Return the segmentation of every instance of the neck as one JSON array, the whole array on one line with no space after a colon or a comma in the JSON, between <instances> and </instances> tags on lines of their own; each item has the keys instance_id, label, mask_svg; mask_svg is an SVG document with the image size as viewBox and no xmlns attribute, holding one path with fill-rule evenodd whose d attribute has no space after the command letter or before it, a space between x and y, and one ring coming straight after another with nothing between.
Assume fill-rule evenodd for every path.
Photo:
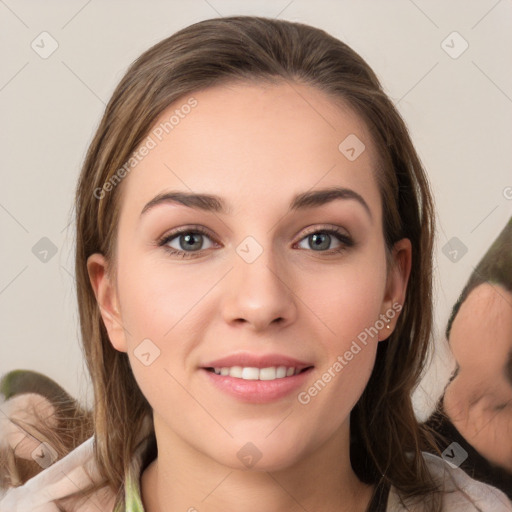
<instances>
[{"instance_id":1,"label":"neck","mask_svg":"<svg viewBox=\"0 0 512 512\"><path fill-rule=\"evenodd\" d=\"M305 455L286 468L277 470L240 470L219 463L204 453L199 452L179 438L166 431L164 436L159 436L156 422L155 429L159 456L144 470L141 479L141 493L145 512L166 512L170 511L207 512L237 510L256 512L263 510L270 512L317 510L328 512L365 512L371 497L374 487L362 483L352 470L349 455L349 434L348 421L338 433L312 453Z\"/></svg>"}]
</instances>

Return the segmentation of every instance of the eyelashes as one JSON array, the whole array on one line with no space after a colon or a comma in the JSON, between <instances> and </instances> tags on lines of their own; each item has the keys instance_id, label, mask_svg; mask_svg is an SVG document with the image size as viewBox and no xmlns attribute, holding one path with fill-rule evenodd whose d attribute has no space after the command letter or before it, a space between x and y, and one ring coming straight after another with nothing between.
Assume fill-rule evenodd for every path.
<instances>
[{"instance_id":1,"label":"eyelashes","mask_svg":"<svg viewBox=\"0 0 512 512\"><path fill-rule=\"evenodd\" d=\"M195 251L189 252L172 248L166 245L174 239L179 237L183 235L195 235L199 234L205 236L209 238L213 238L209 232L199 226L191 228L181 228L170 233L164 236L158 243L158 245L163 247L169 254L182 257L183 258L189 258L194 257L198 254L204 253L205 250Z\"/></svg>"},{"instance_id":2,"label":"eyelashes","mask_svg":"<svg viewBox=\"0 0 512 512\"><path fill-rule=\"evenodd\" d=\"M199 226L194 226L177 229L167 234L157 241L157 245L162 248L170 255L184 259L198 257L202 255L211 248L187 251L170 247L168 244L177 238L179 246L183 248L189 244L190 249L197 244L198 238L205 237L217 243L209 231ZM316 227L304 233L298 244L304 241L312 241L312 245L318 248L323 246L326 239L329 246L333 239L339 242L340 246L334 249L325 250L305 249L315 253L328 255L339 254L351 248L355 245L353 239L338 227L334 226L327 228ZM315 238L310 238L315 234ZM180 237L185 237L180 241Z\"/></svg>"}]
</instances>

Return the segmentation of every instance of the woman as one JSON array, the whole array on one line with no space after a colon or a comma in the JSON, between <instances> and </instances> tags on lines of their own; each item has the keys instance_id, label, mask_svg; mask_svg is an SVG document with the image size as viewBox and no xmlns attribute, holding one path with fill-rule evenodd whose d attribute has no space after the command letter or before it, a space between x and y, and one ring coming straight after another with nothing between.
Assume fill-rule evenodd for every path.
<instances>
[{"instance_id":1,"label":"woman","mask_svg":"<svg viewBox=\"0 0 512 512\"><path fill-rule=\"evenodd\" d=\"M94 427L89 440L3 499L0 510L21 510L21 500L42 496L42 489L60 475L56 501L61 508L81 506L61 489L69 483L61 476L85 463L97 489L84 489L83 511L97 498L102 510L155 512L165 510L407 510L512 510L502 492L471 480L436 457L421 452L434 444L430 434L416 422L410 396L424 366L432 320L431 297L433 210L428 182L403 122L369 66L345 44L320 30L297 23L254 17L234 17L202 21L184 29L149 49L133 64L113 94L87 155L77 189L77 291L84 348L95 392ZM73 473L75 485L83 489L86 476Z\"/></svg>"}]
</instances>

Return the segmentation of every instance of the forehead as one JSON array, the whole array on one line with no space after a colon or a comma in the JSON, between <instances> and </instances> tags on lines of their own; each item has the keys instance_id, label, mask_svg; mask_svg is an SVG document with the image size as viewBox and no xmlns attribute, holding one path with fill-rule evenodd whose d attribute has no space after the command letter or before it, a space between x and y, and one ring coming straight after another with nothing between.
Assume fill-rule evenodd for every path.
<instances>
[{"instance_id":1,"label":"forehead","mask_svg":"<svg viewBox=\"0 0 512 512\"><path fill-rule=\"evenodd\" d=\"M486 282L479 285L471 291L466 299L462 304L454 320L452 329L456 334L465 335L476 332L480 334L484 331L486 336L495 338L500 335L508 339L512 333L512 293L508 292L503 286ZM465 342L465 337L460 338L454 335L452 342L452 346ZM480 342L485 341L480 338Z\"/></svg>"},{"instance_id":2,"label":"forehead","mask_svg":"<svg viewBox=\"0 0 512 512\"><path fill-rule=\"evenodd\" d=\"M355 189L360 193L364 190L369 202L379 201L374 172L376 165L376 153L365 123L349 106L332 98L318 89L302 84L282 82L277 84L259 83L233 83L211 87L182 97L167 108L159 117L148 134L151 148L128 176L123 202L139 210L155 195L168 188L207 193L239 198L239 206L280 197L286 200L297 192L316 188L340 185Z\"/></svg>"}]
</instances>

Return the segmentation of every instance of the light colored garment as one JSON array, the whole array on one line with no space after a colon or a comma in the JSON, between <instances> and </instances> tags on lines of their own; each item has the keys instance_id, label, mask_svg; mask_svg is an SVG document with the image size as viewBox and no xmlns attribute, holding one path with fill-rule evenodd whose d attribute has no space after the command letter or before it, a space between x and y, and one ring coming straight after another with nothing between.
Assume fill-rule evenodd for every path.
<instances>
[{"instance_id":1,"label":"light colored garment","mask_svg":"<svg viewBox=\"0 0 512 512\"><path fill-rule=\"evenodd\" d=\"M55 504L55 500L61 499L91 483L91 479L86 471L94 478L98 473L94 462L93 451L94 435L62 458L27 481L24 485L9 489L0 502L0 512L58 512L60 508ZM114 503L111 493L102 492L92 496L81 507L77 508L72 512L85 512L112 511Z\"/></svg>"},{"instance_id":2,"label":"light colored garment","mask_svg":"<svg viewBox=\"0 0 512 512\"><path fill-rule=\"evenodd\" d=\"M0 501L0 512L59 512L54 500L65 497L71 492L91 482L84 469L85 466L93 477L98 475L95 467L93 455L94 435L63 458L47 468L21 486L10 489ZM443 484L446 491L444 495L444 512L512 512L512 504L502 492L495 488L474 480L460 469L452 467L441 458L424 452L423 455L431 473ZM143 469L143 462L150 440L146 438L139 444L125 479L124 495L116 497L111 493L97 494L89 499L79 508L75 508L72 512L144 512L140 490L140 479ZM393 486L390 491L386 511L391 512L405 512L407 509L402 505ZM424 508L419 505L409 509L412 512L420 512Z\"/></svg>"}]
</instances>

